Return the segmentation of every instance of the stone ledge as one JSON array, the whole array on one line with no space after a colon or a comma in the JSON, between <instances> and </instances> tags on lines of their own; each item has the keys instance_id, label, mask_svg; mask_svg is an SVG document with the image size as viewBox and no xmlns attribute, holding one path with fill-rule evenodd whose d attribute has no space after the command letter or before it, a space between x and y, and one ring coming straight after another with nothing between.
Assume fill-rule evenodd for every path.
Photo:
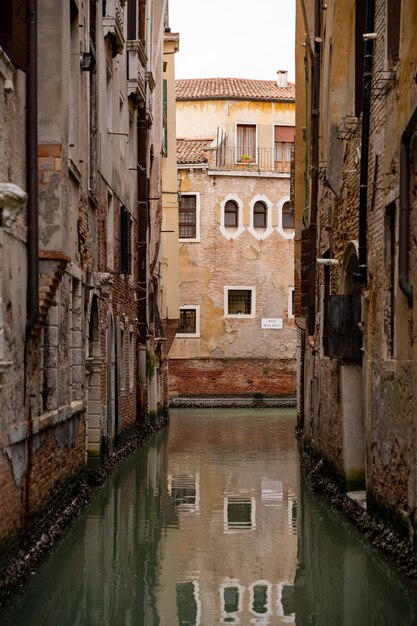
<instances>
[{"instance_id":1,"label":"stone ledge","mask_svg":"<svg viewBox=\"0 0 417 626\"><path fill-rule=\"evenodd\" d=\"M68 405L65 405L54 410L34 418L33 420L32 435L38 434L46 429L50 428L69 420L86 409L86 400L79 401L75 401ZM28 437L28 426L27 422L23 422L12 428L8 435L10 445L14 445L23 441Z\"/></svg>"}]
</instances>

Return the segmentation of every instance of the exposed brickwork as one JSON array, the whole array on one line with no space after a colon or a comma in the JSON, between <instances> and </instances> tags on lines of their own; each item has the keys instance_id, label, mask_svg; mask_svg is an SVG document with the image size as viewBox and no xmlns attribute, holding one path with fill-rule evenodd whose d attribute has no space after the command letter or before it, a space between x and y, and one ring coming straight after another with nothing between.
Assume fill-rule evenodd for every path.
<instances>
[{"instance_id":1,"label":"exposed brickwork","mask_svg":"<svg viewBox=\"0 0 417 626\"><path fill-rule=\"evenodd\" d=\"M169 361L170 391L171 396L211 396L236 395L251 396L255 393L267 396L294 396L296 391L296 379L293 362L289 360L261 359L218 359L177 359Z\"/></svg>"}]
</instances>

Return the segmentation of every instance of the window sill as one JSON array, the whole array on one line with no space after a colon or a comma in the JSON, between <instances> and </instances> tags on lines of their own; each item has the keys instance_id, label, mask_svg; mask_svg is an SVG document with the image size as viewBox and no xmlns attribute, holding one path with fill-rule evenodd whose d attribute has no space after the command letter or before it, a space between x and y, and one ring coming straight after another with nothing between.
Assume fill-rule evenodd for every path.
<instances>
[{"instance_id":1,"label":"window sill","mask_svg":"<svg viewBox=\"0 0 417 626\"><path fill-rule=\"evenodd\" d=\"M174 336L177 338L199 338L201 334L197 333L193 334L194 333L178 333Z\"/></svg>"},{"instance_id":2,"label":"window sill","mask_svg":"<svg viewBox=\"0 0 417 626\"><path fill-rule=\"evenodd\" d=\"M179 243L200 243L201 241L201 239L199 238L179 238Z\"/></svg>"}]
</instances>

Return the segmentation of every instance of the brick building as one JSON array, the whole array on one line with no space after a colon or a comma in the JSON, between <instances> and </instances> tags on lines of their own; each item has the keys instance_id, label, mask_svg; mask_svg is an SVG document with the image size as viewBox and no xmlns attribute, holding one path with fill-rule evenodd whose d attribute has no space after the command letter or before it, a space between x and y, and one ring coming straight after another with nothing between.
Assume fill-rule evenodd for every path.
<instances>
[{"instance_id":1,"label":"brick building","mask_svg":"<svg viewBox=\"0 0 417 626\"><path fill-rule=\"evenodd\" d=\"M297 41L296 202L295 281L297 290L296 316L301 332L299 415L306 441L345 486L347 491L363 489L369 511L390 521L407 540L414 541L417 472L415 452L416 410L415 319L413 303L416 269L415 243L415 133L417 129L417 103L415 39L416 5L411 1L371 0L364 2L344 0L327 2L301 1L297 3Z\"/></svg>"},{"instance_id":2,"label":"brick building","mask_svg":"<svg viewBox=\"0 0 417 626\"><path fill-rule=\"evenodd\" d=\"M161 264L178 266L178 250L161 242L161 226L166 210L175 215L177 204L164 198L161 190L177 194L175 150L165 151L165 130L175 128L174 53L178 48L178 36L169 32L166 0L102 0L57 2L50 0L24 3L8 0L0 8L0 406L0 547L53 502L58 506L78 485L88 463L95 465L142 426L156 422L167 410L165 333L179 322L177 284L161 280ZM161 310L162 292L170 305Z\"/></svg>"},{"instance_id":3,"label":"brick building","mask_svg":"<svg viewBox=\"0 0 417 626\"><path fill-rule=\"evenodd\" d=\"M170 392L172 397L213 396L293 396L295 392L295 329L292 306L293 280L293 217L290 202L290 165L294 131L294 85L287 82L286 72L279 72L276 81L265 81L221 78L177 80L177 109L178 167L181 195L179 214L180 282L180 327L170 351Z\"/></svg>"}]
</instances>

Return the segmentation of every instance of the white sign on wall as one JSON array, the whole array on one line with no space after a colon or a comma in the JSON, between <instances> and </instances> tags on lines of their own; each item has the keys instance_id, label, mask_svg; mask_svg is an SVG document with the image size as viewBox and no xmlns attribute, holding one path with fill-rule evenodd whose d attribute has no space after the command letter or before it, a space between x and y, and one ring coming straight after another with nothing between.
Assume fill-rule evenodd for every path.
<instances>
[{"instance_id":1,"label":"white sign on wall","mask_svg":"<svg viewBox=\"0 0 417 626\"><path fill-rule=\"evenodd\" d=\"M262 318L261 323L262 330L263 329L283 329L283 319L281 318Z\"/></svg>"}]
</instances>

